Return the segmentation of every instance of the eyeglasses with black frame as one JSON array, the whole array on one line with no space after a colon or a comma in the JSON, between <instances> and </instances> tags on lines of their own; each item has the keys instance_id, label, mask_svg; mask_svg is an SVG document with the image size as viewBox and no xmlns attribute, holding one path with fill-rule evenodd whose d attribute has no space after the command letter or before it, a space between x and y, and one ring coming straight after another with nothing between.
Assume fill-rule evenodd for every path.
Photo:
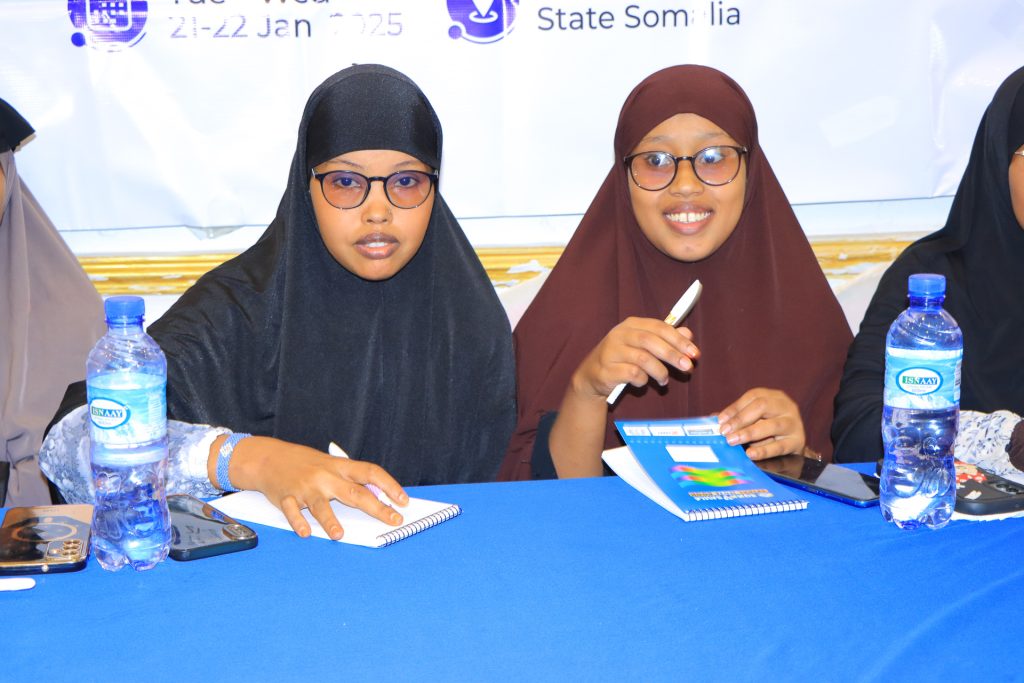
<instances>
[{"instance_id":1,"label":"eyeglasses with black frame","mask_svg":"<svg viewBox=\"0 0 1024 683\"><path fill-rule=\"evenodd\" d=\"M382 182L387 200L396 207L403 209L414 209L425 202L438 179L437 171L431 173L414 170L399 171L386 176L377 176L369 177L353 171L339 170L318 173L311 168L312 177L319 181L324 198L329 204L339 209L351 209L360 206L368 197L372 183L376 181Z\"/></svg>"},{"instance_id":2,"label":"eyeglasses with black frame","mask_svg":"<svg viewBox=\"0 0 1024 683\"><path fill-rule=\"evenodd\" d=\"M668 152L660 151L646 151L627 156L623 160L633 181L639 188L650 191L659 191L669 186L674 180L678 172L679 161L689 161L696 177L703 183L710 186L721 186L731 183L738 175L741 165L742 155L749 153L746 147L727 145L718 145L705 148L690 156L675 156Z\"/></svg>"}]
</instances>

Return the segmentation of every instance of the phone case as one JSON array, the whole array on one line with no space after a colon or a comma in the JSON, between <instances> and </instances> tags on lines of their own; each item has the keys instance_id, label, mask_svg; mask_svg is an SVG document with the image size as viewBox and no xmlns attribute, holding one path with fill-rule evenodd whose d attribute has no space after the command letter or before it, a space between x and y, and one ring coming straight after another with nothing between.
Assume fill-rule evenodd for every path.
<instances>
[{"instance_id":1,"label":"phone case","mask_svg":"<svg viewBox=\"0 0 1024 683\"><path fill-rule=\"evenodd\" d=\"M877 478L834 463L827 463L797 454L791 454L754 462L765 473L781 483L840 502L862 508L879 505Z\"/></svg>"},{"instance_id":2,"label":"phone case","mask_svg":"<svg viewBox=\"0 0 1024 683\"><path fill-rule=\"evenodd\" d=\"M201 500L185 494L172 494L167 497L172 526L172 535L169 556L177 561L188 561L255 548L258 542L257 534L250 528L239 523Z\"/></svg>"},{"instance_id":3,"label":"phone case","mask_svg":"<svg viewBox=\"0 0 1024 683\"><path fill-rule=\"evenodd\" d=\"M18 507L8 510L0 527L0 575L23 574L39 574L76 571L85 567L89 555L93 505L67 505Z\"/></svg>"},{"instance_id":4,"label":"phone case","mask_svg":"<svg viewBox=\"0 0 1024 683\"><path fill-rule=\"evenodd\" d=\"M840 502L857 507L864 508L875 506L879 504L879 500L877 496L869 499L863 499L845 495L840 492L835 491L813 483L766 471L769 476L781 483Z\"/></svg>"},{"instance_id":5,"label":"phone case","mask_svg":"<svg viewBox=\"0 0 1024 683\"><path fill-rule=\"evenodd\" d=\"M959 461L955 461L957 480L957 494L955 510L960 513L972 515L989 515L1014 512L1024 510L1024 486L1018 484L981 468Z\"/></svg>"}]
</instances>

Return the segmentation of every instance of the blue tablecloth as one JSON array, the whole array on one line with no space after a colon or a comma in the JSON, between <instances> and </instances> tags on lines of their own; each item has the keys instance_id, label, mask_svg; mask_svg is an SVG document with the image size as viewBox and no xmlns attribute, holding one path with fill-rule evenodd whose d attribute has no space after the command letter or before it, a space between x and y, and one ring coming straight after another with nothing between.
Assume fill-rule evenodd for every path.
<instances>
[{"instance_id":1,"label":"blue tablecloth","mask_svg":"<svg viewBox=\"0 0 1024 683\"><path fill-rule=\"evenodd\" d=\"M289 532L258 526L259 546L250 551L185 563L168 560L150 572L104 572L93 560L83 572L39 577L36 589L0 595L0 680L227 680L832 680L1021 680L1024 520L953 523L941 531L903 532L884 522L877 508L859 509L811 495L808 510L763 516L689 523L676 519L615 478L412 488L413 495L462 504L463 516L380 551L295 536Z\"/></svg>"}]
</instances>

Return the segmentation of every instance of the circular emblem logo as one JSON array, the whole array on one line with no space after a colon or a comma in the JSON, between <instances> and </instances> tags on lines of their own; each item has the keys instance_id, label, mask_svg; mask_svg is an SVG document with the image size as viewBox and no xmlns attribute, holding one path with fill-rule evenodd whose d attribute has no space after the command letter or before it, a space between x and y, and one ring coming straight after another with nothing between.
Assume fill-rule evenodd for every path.
<instances>
[{"instance_id":1,"label":"circular emblem logo","mask_svg":"<svg viewBox=\"0 0 1024 683\"><path fill-rule=\"evenodd\" d=\"M924 395L933 393L941 387L942 383L941 376L933 370L926 368L909 368L899 373L897 377L897 384L905 392L917 395Z\"/></svg>"},{"instance_id":2,"label":"circular emblem logo","mask_svg":"<svg viewBox=\"0 0 1024 683\"><path fill-rule=\"evenodd\" d=\"M104 398L98 398L90 401L90 416L93 424L100 429L113 429L125 424L128 420L130 415L130 411L128 407L118 402Z\"/></svg>"},{"instance_id":3,"label":"circular emblem logo","mask_svg":"<svg viewBox=\"0 0 1024 683\"><path fill-rule=\"evenodd\" d=\"M108 51L115 51L136 45L145 35L144 30L148 13L148 2L144 0L69 0L67 5L69 18L77 31L72 34L71 43L77 47L88 46Z\"/></svg>"},{"instance_id":4,"label":"circular emblem logo","mask_svg":"<svg viewBox=\"0 0 1024 683\"><path fill-rule=\"evenodd\" d=\"M512 30L520 0L447 0L449 15L453 23L449 30L449 37L453 39L462 39L475 43L492 43L502 39Z\"/></svg>"}]
</instances>

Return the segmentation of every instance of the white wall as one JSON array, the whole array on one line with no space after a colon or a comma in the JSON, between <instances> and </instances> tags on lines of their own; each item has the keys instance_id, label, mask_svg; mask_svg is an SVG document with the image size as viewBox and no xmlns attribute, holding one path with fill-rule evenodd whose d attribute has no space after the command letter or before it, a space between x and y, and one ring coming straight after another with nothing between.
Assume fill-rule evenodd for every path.
<instances>
[{"instance_id":1,"label":"white wall","mask_svg":"<svg viewBox=\"0 0 1024 683\"><path fill-rule=\"evenodd\" d=\"M274 215L295 144L294 131L307 95L324 76L352 62L384 61L410 74L430 96L446 127L443 192L476 245L564 244L612 163L611 138L620 105L633 84L657 68L685 61L723 68L744 86L758 111L763 147L810 235L898 232L937 226L962 171L978 119L999 81L1024 62L1024 8L1018 0L829 0L698 0L686 4L686 21L672 23L679 0L565 2L499 0L474 2L501 21L473 24L471 3L382 0L356 7L353 2L149 1L147 13L76 15L67 8L91 5L50 0L3 0L0 4L0 95L14 103L36 127L39 135L18 155L21 172L76 251L82 254L233 251L250 244ZM286 35L259 37L268 20ZM486 43L488 27L502 29Z\"/></svg>"}]
</instances>

